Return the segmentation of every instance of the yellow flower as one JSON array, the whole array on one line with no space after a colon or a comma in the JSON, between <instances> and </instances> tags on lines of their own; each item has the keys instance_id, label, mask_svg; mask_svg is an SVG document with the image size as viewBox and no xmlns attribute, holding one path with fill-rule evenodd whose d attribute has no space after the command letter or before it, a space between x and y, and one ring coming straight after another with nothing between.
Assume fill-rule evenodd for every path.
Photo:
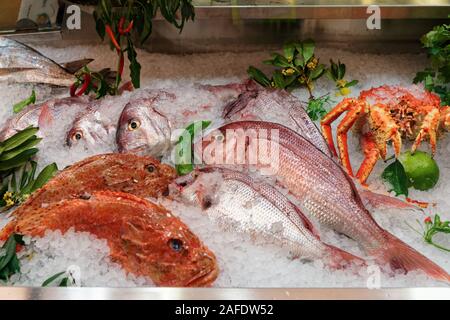
<instances>
[{"instance_id":1,"label":"yellow flower","mask_svg":"<svg viewBox=\"0 0 450 320\"><path fill-rule=\"evenodd\" d=\"M273 80L271 83L272 88L273 87L275 87L275 84Z\"/></svg>"},{"instance_id":2,"label":"yellow flower","mask_svg":"<svg viewBox=\"0 0 450 320\"><path fill-rule=\"evenodd\" d=\"M13 198L13 193L11 192L6 192L3 197L3 199L6 203L6 207L11 207L15 205L15 202Z\"/></svg>"},{"instance_id":3,"label":"yellow flower","mask_svg":"<svg viewBox=\"0 0 450 320\"><path fill-rule=\"evenodd\" d=\"M8 199L4 201L6 201L6 207L11 207L15 205L15 203L12 199Z\"/></svg>"},{"instance_id":4,"label":"yellow flower","mask_svg":"<svg viewBox=\"0 0 450 320\"><path fill-rule=\"evenodd\" d=\"M294 74L295 72L296 71L292 68L287 68L282 70L282 74L286 76L290 76Z\"/></svg>"},{"instance_id":5,"label":"yellow flower","mask_svg":"<svg viewBox=\"0 0 450 320\"><path fill-rule=\"evenodd\" d=\"M339 88L344 88L347 83L347 81L343 79L339 79L341 80L337 80L336 83Z\"/></svg>"},{"instance_id":6,"label":"yellow flower","mask_svg":"<svg viewBox=\"0 0 450 320\"><path fill-rule=\"evenodd\" d=\"M307 63L307 68L311 70L313 70L317 67L318 61L318 59L314 57L311 61Z\"/></svg>"},{"instance_id":7,"label":"yellow flower","mask_svg":"<svg viewBox=\"0 0 450 320\"><path fill-rule=\"evenodd\" d=\"M350 88L341 88L339 91L342 96L345 96L351 93L351 92Z\"/></svg>"}]
</instances>

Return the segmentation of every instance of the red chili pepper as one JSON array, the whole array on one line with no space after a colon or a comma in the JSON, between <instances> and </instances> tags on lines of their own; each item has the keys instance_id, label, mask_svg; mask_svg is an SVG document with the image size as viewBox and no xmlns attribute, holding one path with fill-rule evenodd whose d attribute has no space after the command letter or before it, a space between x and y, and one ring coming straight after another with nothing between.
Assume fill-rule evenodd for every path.
<instances>
[{"instance_id":1,"label":"red chili pepper","mask_svg":"<svg viewBox=\"0 0 450 320\"><path fill-rule=\"evenodd\" d=\"M82 85L79 91L77 93L76 91L78 87L76 83L72 84L70 88L70 94L72 97L76 96L80 96L85 93L91 83L91 79L92 79L90 74L86 73L85 75L84 73L84 80Z\"/></svg>"},{"instance_id":2,"label":"red chili pepper","mask_svg":"<svg viewBox=\"0 0 450 320\"><path fill-rule=\"evenodd\" d=\"M110 25L106 25L105 30L111 40L111 41L117 50L121 50L121 48L118 42Z\"/></svg>"},{"instance_id":3,"label":"red chili pepper","mask_svg":"<svg viewBox=\"0 0 450 320\"><path fill-rule=\"evenodd\" d=\"M76 83L73 83L70 87L70 96L73 97L75 96L76 91L77 87Z\"/></svg>"},{"instance_id":4,"label":"red chili pepper","mask_svg":"<svg viewBox=\"0 0 450 320\"><path fill-rule=\"evenodd\" d=\"M126 34L130 32L131 32L132 29L134 24L134 21L132 20L129 25L124 31L124 34Z\"/></svg>"},{"instance_id":5,"label":"red chili pepper","mask_svg":"<svg viewBox=\"0 0 450 320\"><path fill-rule=\"evenodd\" d=\"M132 28L133 28L134 22L133 20L131 21L126 29L123 29L123 26L125 22L125 18L123 17L122 17L119 22L118 28L119 30L119 34L124 35L130 32L131 32Z\"/></svg>"},{"instance_id":6,"label":"red chili pepper","mask_svg":"<svg viewBox=\"0 0 450 320\"><path fill-rule=\"evenodd\" d=\"M118 53L120 54L119 70L119 75L122 76L124 68L124 56L123 52Z\"/></svg>"},{"instance_id":7,"label":"red chili pepper","mask_svg":"<svg viewBox=\"0 0 450 320\"><path fill-rule=\"evenodd\" d=\"M431 218L430 217L426 217L424 221L427 225L428 223L431 224L432 222Z\"/></svg>"},{"instance_id":8,"label":"red chili pepper","mask_svg":"<svg viewBox=\"0 0 450 320\"><path fill-rule=\"evenodd\" d=\"M125 20L124 16L123 18L122 16L119 21L118 28L120 34L123 34L123 27Z\"/></svg>"}]
</instances>

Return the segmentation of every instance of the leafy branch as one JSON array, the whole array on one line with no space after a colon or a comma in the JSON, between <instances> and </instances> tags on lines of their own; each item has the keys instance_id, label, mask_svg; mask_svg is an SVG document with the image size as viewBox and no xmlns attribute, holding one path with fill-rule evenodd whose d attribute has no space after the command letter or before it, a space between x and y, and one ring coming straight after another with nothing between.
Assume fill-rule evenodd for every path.
<instances>
[{"instance_id":1,"label":"leafy branch","mask_svg":"<svg viewBox=\"0 0 450 320\"><path fill-rule=\"evenodd\" d=\"M76 82L71 89L71 94L76 95L89 94L89 92L95 92L97 99L108 94L113 95L120 93L120 86L123 76L125 57L127 57L129 64L131 82L135 89L140 87L140 82L141 66L137 59L138 55L136 49L135 39L137 39L140 45L144 44L151 35L153 26L153 20L156 16L158 12L171 24L176 28L182 31L186 22L195 18L194 6L192 4L192 0L156 0L152 1L144 0L99 0L94 15L97 32L102 39L108 38L112 49L116 51L118 57L116 77L113 84L109 84L101 73L94 74L87 69L80 73Z\"/></svg>"},{"instance_id":2,"label":"leafy branch","mask_svg":"<svg viewBox=\"0 0 450 320\"><path fill-rule=\"evenodd\" d=\"M429 91L434 92L440 96L442 105L450 105L450 92L449 88L450 84L450 24L444 24L435 27L421 38L422 45L427 51L428 56L430 59L430 66L424 70L417 73L415 78L413 80L414 83L424 83L425 88Z\"/></svg>"}]
</instances>

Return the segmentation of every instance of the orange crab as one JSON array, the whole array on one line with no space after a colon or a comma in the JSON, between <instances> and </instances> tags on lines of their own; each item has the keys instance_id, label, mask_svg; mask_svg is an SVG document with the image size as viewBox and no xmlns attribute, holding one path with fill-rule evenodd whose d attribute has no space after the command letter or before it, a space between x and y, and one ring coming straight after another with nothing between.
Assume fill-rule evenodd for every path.
<instances>
[{"instance_id":1,"label":"orange crab","mask_svg":"<svg viewBox=\"0 0 450 320\"><path fill-rule=\"evenodd\" d=\"M331 124L345 112L347 113L337 128L337 142L341 162L349 174L353 177L353 173L348 153L347 134L350 128L354 127L355 131L361 133L361 144L365 157L356 175L357 179L364 184L380 157L385 160L387 152L387 142L392 141L396 158L400 154L402 143L402 138L413 140L412 153L416 150L424 139L429 139L433 156L435 152L437 136L440 131L450 131L450 106L440 107L440 97L417 86L406 88L395 86L383 86L364 91L363 90L358 98L346 98L333 108L321 121L322 130L332 152L338 156L334 145Z\"/></svg>"}]
</instances>

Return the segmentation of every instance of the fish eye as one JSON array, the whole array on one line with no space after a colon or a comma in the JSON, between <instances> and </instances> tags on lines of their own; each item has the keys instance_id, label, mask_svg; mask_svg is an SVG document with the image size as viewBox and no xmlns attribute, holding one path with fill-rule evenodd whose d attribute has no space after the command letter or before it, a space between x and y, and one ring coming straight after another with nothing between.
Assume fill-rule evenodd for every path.
<instances>
[{"instance_id":1,"label":"fish eye","mask_svg":"<svg viewBox=\"0 0 450 320\"><path fill-rule=\"evenodd\" d=\"M82 139L83 137L83 133L80 131L76 131L72 136L72 140L74 141L78 141Z\"/></svg>"},{"instance_id":2,"label":"fish eye","mask_svg":"<svg viewBox=\"0 0 450 320\"><path fill-rule=\"evenodd\" d=\"M131 131L133 131L139 128L141 124L140 121L136 120L130 120L128 125L128 129Z\"/></svg>"},{"instance_id":3,"label":"fish eye","mask_svg":"<svg viewBox=\"0 0 450 320\"><path fill-rule=\"evenodd\" d=\"M180 252L183 248L183 242L181 240L177 239L170 239L168 242L169 247L176 252Z\"/></svg>"},{"instance_id":4,"label":"fish eye","mask_svg":"<svg viewBox=\"0 0 450 320\"><path fill-rule=\"evenodd\" d=\"M156 169L156 168L155 166L151 164L152 165L148 165L147 168L146 168L149 173L153 173Z\"/></svg>"}]
</instances>

